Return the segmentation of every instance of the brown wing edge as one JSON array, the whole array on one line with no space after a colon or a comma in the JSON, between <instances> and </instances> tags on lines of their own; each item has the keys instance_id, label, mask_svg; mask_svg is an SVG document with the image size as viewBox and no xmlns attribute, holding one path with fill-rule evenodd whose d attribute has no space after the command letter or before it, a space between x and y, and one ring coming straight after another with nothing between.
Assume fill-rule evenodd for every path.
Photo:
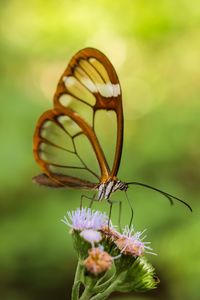
<instances>
[{"instance_id":1,"label":"brown wing edge","mask_svg":"<svg viewBox=\"0 0 200 300\"><path fill-rule=\"evenodd\" d=\"M77 178L73 177L54 173L52 179L47 175L43 173L32 178L32 180L33 182L43 186L47 186L53 188L63 188L82 189L91 190L96 188L99 185L88 181L84 180L81 180Z\"/></svg>"}]
</instances>

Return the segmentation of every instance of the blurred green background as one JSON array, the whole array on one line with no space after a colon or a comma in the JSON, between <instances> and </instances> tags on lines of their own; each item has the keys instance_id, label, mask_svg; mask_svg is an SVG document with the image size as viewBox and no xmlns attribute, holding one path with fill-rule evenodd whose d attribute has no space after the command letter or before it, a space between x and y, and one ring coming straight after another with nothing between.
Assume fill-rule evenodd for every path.
<instances>
[{"instance_id":1,"label":"blurred green background","mask_svg":"<svg viewBox=\"0 0 200 300\"><path fill-rule=\"evenodd\" d=\"M200 145L199 141L200 125L200 1L177 0L149 1L140 0L136 1L127 0L111 1L101 0L69 1L65 0L50 1L34 0L26 1L9 0L1 1L0 8L1 37L0 42L0 92L1 102L0 118L1 145L0 150L1 166L0 179L1 183L0 198L0 296L1 300L69 299L76 263L76 258L68 228L59 221L66 212L78 206L81 192L65 190L52 190L34 185L31 181L31 177L39 173L39 168L34 161L32 151L32 138L36 122L41 113L52 106L52 98L59 78L72 55L82 48L89 46L96 47L107 55L115 66L122 86L125 121L125 138L119 178L125 181L133 180L147 183L167 191L188 201L195 211L191 214L184 206L177 203L172 207L158 194L138 187L130 188L128 194L135 210L134 225L137 230L147 229L148 239L158 256L149 256L149 260L154 264L161 282L158 289L151 293L144 294L112 295L111 299L166 299L174 300L199 299L200 261L199 256L200 250L199 233L200 219L199 190L200 172ZM128 207L124 206L123 214L127 220L129 215ZM125 199L123 194L117 193L119 199ZM102 207L106 209L108 205L102 202Z\"/></svg>"}]
</instances>

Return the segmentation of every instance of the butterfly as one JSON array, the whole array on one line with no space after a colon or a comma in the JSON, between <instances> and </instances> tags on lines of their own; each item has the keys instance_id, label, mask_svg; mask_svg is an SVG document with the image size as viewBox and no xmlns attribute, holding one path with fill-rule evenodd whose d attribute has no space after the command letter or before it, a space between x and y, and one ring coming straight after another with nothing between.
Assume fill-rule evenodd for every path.
<instances>
[{"instance_id":1,"label":"butterfly","mask_svg":"<svg viewBox=\"0 0 200 300\"><path fill-rule=\"evenodd\" d=\"M191 209L189 205L180 199L149 185L137 182L131 182L127 183L119 180L117 176L120 164L122 152L124 124L122 100L122 93L120 83L114 67L106 56L98 50L93 48L86 48L81 50L73 56L64 72L59 80L53 101L53 109L48 110L42 114L37 123L33 140L33 146L34 158L42 170L42 174L34 177L33 181L41 185L58 188L68 188L93 190L97 191L97 200L110 199L111 195L118 190L127 191L129 185L140 185L154 190L160 193L169 199L172 204L174 198L175 199L182 202ZM116 141L111 141L115 146L112 163L109 164L96 129L96 116L100 110L104 114L109 112L113 113L115 117L116 131ZM86 145L87 143L90 147L95 160L98 166L97 172L92 169L85 161L80 153L80 148ZM89 174L93 179L87 180L85 174ZM91 155L85 151L86 157Z\"/></svg>"}]
</instances>

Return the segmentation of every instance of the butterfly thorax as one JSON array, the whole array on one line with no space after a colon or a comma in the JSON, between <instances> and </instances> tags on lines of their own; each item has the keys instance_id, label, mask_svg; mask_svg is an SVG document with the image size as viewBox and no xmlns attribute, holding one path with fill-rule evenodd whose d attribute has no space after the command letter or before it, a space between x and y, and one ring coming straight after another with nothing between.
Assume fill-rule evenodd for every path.
<instances>
[{"instance_id":1,"label":"butterfly thorax","mask_svg":"<svg viewBox=\"0 0 200 300\"><path fill-rule=\"evenodd\" d=\"M100 183L97 187L98 191L98 197L97 197L99 201L103 200L104 199L109 199L111 194L116 191L119 190L126 191L128 187L129 186L125 183L119 180L114 180L110 179L110 180L104 183Z\"/></svg>"}]
</instances>

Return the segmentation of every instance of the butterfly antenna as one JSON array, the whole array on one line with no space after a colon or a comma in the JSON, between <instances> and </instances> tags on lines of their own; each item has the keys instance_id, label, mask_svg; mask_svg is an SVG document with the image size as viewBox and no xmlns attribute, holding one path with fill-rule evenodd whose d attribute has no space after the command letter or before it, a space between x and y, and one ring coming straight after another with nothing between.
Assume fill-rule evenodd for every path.
<instances>
[{"instance_id":1,"label":"butterfly antenna","mask_svg":"<svg viewBox=\"0 0 200 300\"><path fill-rule=\"evenodd\" d=\"M179 198L176 197L170 194L159 189L146 184L141 183L137 182L130 182L126 184L131 185L137 185L148 188L149 189L153 190L161 194L167 198L170 202L171 205L175 204L174 203L173 199L174 200L181 202L183 204L192 212L192 209L190 205L184 201Z\"/></svg>"}]
</instances>

